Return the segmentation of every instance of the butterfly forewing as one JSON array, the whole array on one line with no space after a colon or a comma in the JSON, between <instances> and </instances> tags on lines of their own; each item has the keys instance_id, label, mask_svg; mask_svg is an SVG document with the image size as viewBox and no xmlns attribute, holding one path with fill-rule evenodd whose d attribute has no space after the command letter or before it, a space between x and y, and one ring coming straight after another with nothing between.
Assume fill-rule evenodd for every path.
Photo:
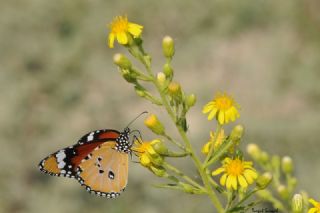
<instances>
[{"instance_id":1,"label":"butterfly forewing","mask_svg":"<svg viewBox=\"0 0 320 213\"><path fill-rule=\"evenodd\" d=\"M128 174L128 154L115 150L116 142L110 142L104 143L91 152L89 158L84 160L79 164L77 176L80 183L86 186L87 190L101 196L110 197L110 198L117 197L125 188L127 184Z\"/></svg>"}]
</instances>

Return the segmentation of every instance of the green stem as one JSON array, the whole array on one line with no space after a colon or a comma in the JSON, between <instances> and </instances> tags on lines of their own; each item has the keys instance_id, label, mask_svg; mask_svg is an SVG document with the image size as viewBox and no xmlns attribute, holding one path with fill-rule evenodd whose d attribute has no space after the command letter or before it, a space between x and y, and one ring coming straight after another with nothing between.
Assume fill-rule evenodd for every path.
<instances>
[{"instance_id":1,"label":"green stem","mask_svg":"<svg viewBox=\"0 0 320 213\"><path fill-rule=\"evenodd\" d=\"M165 168L172 171L178 175L186 181L188 182L194 186L204 191L206 190L200 185L189 177L187 176L182 172L175 167L166 162L164 162L163 165Z\"/></svg>"},{"instance_id":2,"label":"green stem","mask_svg":"<svg viewBox=\"0 0 320 213\"><path fill-rule=\"evenodd\" d=\"M178 142L174 140L168 135L165 133L163 136L169 140L171 142L183 150L186 151L186 149L183 145Z\"/></svg>"}]
</instances>

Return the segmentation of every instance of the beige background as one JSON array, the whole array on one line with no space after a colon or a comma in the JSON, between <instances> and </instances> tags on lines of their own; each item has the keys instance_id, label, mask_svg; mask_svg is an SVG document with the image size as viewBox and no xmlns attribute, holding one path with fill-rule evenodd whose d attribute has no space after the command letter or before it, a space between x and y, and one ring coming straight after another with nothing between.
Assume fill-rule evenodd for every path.
<instances>
[{"instance_id":1,"label":"beige background","mask_svg":"<svg viewBox=\"0 0 320 213\"><path fill-rule=\"evenodd\" d=\"M112 62L112 54L126 51L117 44L115 49L106 48L106 40L108 31L105 26L116 15L127 14L131 21L141 24L145 27L143 34L145 48L152 54L154 71L160 71L164 60L161 54L161 38L167 34L172 36L176 43L176 56L174 60L175 76L187 93L195 93L198 98L197 104L189 113L190 137L198 150L207 141L210 129L215 128L201 113L202 106L213 97L214 92L225 91L232 94L241 106L241 118L237 123L245 124L246 134L242 147L249 142L257 143L266 150L275 154L292 156L296 167L296 175L299 179L298 189L304 189L316 199L320 200L319 175L320 85L320 17L319 13L320 5L317 0L293 1L259 0L237 0L172 1L168 0L158 1L139 0L133 1L105 1L101 0L55 1L32 0L26 1L2 1L0 3L0 101L0 169L0 212L106 212L110 213L125 212L212 212L208 199L203 196L191 196L178 192L154 189L151 185L161 181L139 165L131 162L128 190L117 200L100 199L88 194L73 180L46 176L37 171L37 164L47 154L74 143L84 134L91 130L105 128L123 129L131 119L144 110L157 114L164 122L168 121L165 112L137 97L131 86L121 78ZM143 118L134 123L132 127L140 130L146 140L154 137L143 125ZM196 174L190 162L178 161L190 176Z\"/></svg>"}]
</instances>

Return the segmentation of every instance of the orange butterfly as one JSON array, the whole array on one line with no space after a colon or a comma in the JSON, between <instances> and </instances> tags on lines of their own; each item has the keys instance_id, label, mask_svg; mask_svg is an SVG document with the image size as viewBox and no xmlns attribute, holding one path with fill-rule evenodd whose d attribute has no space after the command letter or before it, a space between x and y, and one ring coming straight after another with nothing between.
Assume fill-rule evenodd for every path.
<instances>
[{"instance_id":1,"label":"orange butterfly","mask_svg":"<svg viewBox=\"0 0 320 213\"><path fill-rule=\"evenodd\" d=\"M120 195L120 193L126 188L128 177L128 155L131 151L132 142L129 141L129 136L132 132L127 126L122 133L116 130L108 129L93 131L83 136L75 145L59 150L45 158L39 163L39 167L42 172L55 176L63 176L77 179L81 185L85 186L86 190L99 196L110 198L114 198Z\"/></svg>"}]
</instances>

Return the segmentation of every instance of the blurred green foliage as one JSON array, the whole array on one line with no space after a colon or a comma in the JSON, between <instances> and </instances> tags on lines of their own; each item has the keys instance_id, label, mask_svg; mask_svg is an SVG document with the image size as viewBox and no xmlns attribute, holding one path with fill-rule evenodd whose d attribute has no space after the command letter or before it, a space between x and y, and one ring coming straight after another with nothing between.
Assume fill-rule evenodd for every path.
<instances>
[{"instance_id":1,"label":"blurred green foliage","mask_svg":"<svg viewBox=\"0 0 320 213\"><path fill-rule=\"evenodd\" d=\"M94 129L109 128L122 129L136 115L145 110L151 111L157 109L137 97L131 87L123 81L112 63L112 55L122 49L109 50L106 45L107 32L106 25L116 15L127 14L130 20L145 26L143 37L147 48L154 57L154 67L160 71L164 60L161 56L161 38L167 34L171 35L177 43L175 65L177 77L188 91L196 93L199 101L190 116L190 133L194 143L198 143L199 149L209 139L209 129L213 129L200 112L203 104L212 98L213 92L220 90L230 92L242 106L241 121L246 127L246 142L254 142L273 153L291 155L296 165L296 174L300 180L298 188L304 188L315 198L320 196L320 190L314 183L320 179L320 171L314 167L320 163L318 151L320 114L320 70L320 3L316 0L298 1L250 0L158 1L137 0L133 1L62 1L20 0L8 1L1 0L0 5L0 99L0 140L1 144L0 167L0 212L133 212L210 212L208 202L203 197L183 196L178 192L162 191L151 187L157 180L136 164L131 164L128 190L118 199L108 200L90 195L74 181L62 178L54 178L39 173L37 163L49 153L74 143L85 133ZM140 120L133 125L143 132L147 132ZM197 175L185 165L186 171ZM152 136L143 134L146 139Z\"/></svg>"}]
</instances>

